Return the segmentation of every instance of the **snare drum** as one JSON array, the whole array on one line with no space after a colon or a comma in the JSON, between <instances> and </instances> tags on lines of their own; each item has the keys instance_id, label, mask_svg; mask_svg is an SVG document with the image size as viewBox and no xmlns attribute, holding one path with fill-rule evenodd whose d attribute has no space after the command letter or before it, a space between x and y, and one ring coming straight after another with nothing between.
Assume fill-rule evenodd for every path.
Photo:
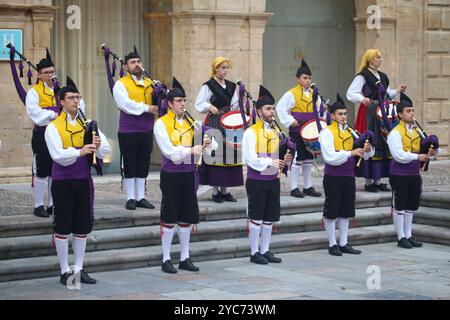
<instances>
[{"instance_id":1,"label":"snare drum","mask_svg":"<svg viewBox=\"0 0 450 320\"><path fill-rule=\"evenodd\" d=\"M226 144L236 149L240 149L243 138L244 130L244 124L240 110L231 111L223 115L221 119L220 118L220 123L225 132L224 140ZM247 127L250 126L251 118L245 114Z\"/></svg>"},{"instance_id":2,"label":"snare drum","mask_svg":"<svg viewBox=\"0 0 450 320\"><path fill-rule=\"evenodd\" d=\"M315 118L307 122L301 127L300 131L300 135L305 143L306 149L310 152L315 156L321 154L320 144L318 140L319 138L319 133ZM320 118L320 122L322 129L327 127L326 119Z\"/></svg>"}]
</instances>

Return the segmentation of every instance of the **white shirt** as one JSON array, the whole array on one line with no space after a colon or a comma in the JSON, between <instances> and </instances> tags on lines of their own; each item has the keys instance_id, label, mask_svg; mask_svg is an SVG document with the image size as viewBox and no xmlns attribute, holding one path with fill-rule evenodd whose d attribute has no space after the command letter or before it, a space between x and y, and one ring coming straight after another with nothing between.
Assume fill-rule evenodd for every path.
<instances>
[{"instance_id":1,"label":"white shirt","mask_svg":"<svg viewBox=\"0 0 450 320\"><path fill-rule=\"evenodd\" d=\"M406 164L410 162L418 159L418 154L410 152L404 151L401 134L396 131L397 130L392 130L389 134L387 139L387 143L389 147L391 154L395 161L399 163ZM411 125L405 124L407 130L411 133L413 133L413 126Z\"/></svg>"},{"instance_id":2,"label":"white shirt","mask_svg":"<svg viewBox=\"0 0 450 320\"><path fill-rule=\"evenodd\" d=\"M51 110L47 110L39 106L39 100L40 102L39 96L37 92L33 87L28 92L26 96L26 101L25 101L27 113L28 115L35 125L40 126L47 126L51 122L58 117L57 113ZM84 113L86 106L83 98L80 102L80 107ZM53 88L48 87L48 85L44 82L45 87L53 94Z\"/></svg>"},{"instance_id":3,"label":"white shirt","mask_svg":"<svg viewBox=\"0 0 450 320\"><path fill-rule=\"evenodd\" d=\"M334 143L334 136L332 132L329 128L324 128L319 135L319 140L321 147L322 155L325 162L330 165L334 166L338 166L342 165L347 162L348 159L351 158L351 151L342 150L336 151ZM364 152L364 160L367 160L375 155L375 148L372 146L371 152ZM344 129L340 123L339 128L343 133L347 129L347 125Z\"/></svg>"},{"instance_id":4,"label":"white shirt","mask_svg":"<svg viewBox=\"0 0 450 320\"><path fill-rule=\"evenodd\" d=\"M290 114L295 105L295 97L289 90L282 97L279 101L276 106L276 111L281 123L284 127L289 128L294 121L294 117ZM318 113L320 113L321 98L318 96L317 105ZM303 94L309 98L309 90L303 90Z\"/></svg>"},{"instance_id":5,"label":"white shirt","mask_svg":"<svg viewBox=\"0 0 450 320\"><path fill-rule=\"evenodd\" d=\"M367 83L366 82L365 78L361 75L357 75L353 81L348 89L347 94L346 96L348 100L355 104L360 104L365 97L362 93L363 86ZM386 89L389 96L393 99L398 95L398 91L396 89L392 89L389 87ZM374 74L377 78L378 79L380 79L379 74L378 76Z\"/></svg>"},{"instance_id":6,"label":"white shirt","mask_svg":"<svg viewBox=\"0 0 450 320\"><path fill-rule=\"evenodd\" d=\"M257 171L261 172L273 166L273 159L270 157L260 157L256 151L256 147L257 141L254 130L248 128L244 133L242 143L242 151L243 163L248 166ZM267 131L271 130L268 123L264 122L264 130Z\"/></svg>"},{"instance_id":7,"label":"white shirt","mask_svg":"<svg viewBox=\"0 0 450 320\"><path fill-rule=\"evenodd\" d=\"M116 81L113 90L113 96L120 110L128 114L138 116L144 113L149 112L149 106L143 102L138 103L130 98L127 90L124 84L120 81ZM132 75L133 80L140 86L146 86L143 78L141 80L137 80L136 76Z\"/></svg>"},{"instance_id":8,"label":"white shirt","mask_svg":"<svg viewBox=\"0 0 450 320\"><path fill-rule=\"evenodd\" d=\"M195 104L195 108L198 112L202 113L206 113L209 112L209 109L212 104L210 101L211 97L212 97L213 93L209 88L207 85L203 85L200 90L197 96L197 98ZM239 106L239 99L237 90L236 90L232 98L231 103L230 110L237 110ZM225 90L226 88L226 84L222 85L221 85Z\"/></svg>"},{"instance_id":9,"label":"white shirt","mask_svg":"<svg viewBox=\"0 0 450 320\"><path fill-rule=\"evenodd\" d=\"M48 149L51 156L54 161L63 166L69 166L75 163L80 156L80 151L72 147L64 149L61 137L58 130L52 122L47 127L45 133L45 138ZM99 130L98 134L101 140L101 146L96 151L96 158L103 159L112 151L105 135ZM73 120L68 113L67 115L67 119L70 124L76 125L77 121L76 122L77 116Z\"/></svg>"}]
</instances>

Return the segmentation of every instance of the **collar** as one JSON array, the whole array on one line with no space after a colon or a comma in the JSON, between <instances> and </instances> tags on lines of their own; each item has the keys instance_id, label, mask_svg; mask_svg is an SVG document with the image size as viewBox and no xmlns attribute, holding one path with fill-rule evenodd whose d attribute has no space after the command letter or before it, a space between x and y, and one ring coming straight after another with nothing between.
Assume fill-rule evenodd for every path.
<instances>
[{"instance_id":1,"label":"collar","mask_svg":"<svg viewBox=\"0 0 450 320\"><path fill-rule=\"evenodd\" d=\"M71 123L77 120L78 116L78 115L77 113L73 119L70 114L64 111L62 112L64 112L66 116L66 120Z\"/></svg>"},{"instance_id":2,"label":"collar","mask_svg":"<svg viewBox=\"0 0 450 320\"><path fill-rule=\"evenodd\" d=\"M265 122L267 121L262 120L263 124L263 128L268 131L269 131L273 128L271 128L271 123Z\"/></svg>"},{"instance_id":3,"label":"collar","mask_svg":"<svg viewBox=\"0 0 450 320\"><path fill-rule=\"evenodd\" d=\"M130 74L132 78L135 82L144 86L145 85L144 78L143 76L141 80L138 80L136 76L131 74Z\"/></svg>"}]
</instances>

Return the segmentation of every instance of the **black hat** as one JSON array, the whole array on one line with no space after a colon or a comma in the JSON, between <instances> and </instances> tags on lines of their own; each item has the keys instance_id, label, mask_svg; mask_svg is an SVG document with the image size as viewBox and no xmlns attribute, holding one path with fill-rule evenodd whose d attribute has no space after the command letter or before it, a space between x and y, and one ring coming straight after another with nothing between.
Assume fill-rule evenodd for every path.
<instances>
[{"instance_id":1,"label":"black hat","mask_svg":"<svg viewBox=\"0 0 450 320\"><path fill-rule=\"evenodd\" d=\"M403 112L403 109L409 107L409 108L413 107L413 105L412 101L405 93L401 92L400 99L400 101L398 105L397 106L397 112Z\"/></svg>"},{"instance_id":2,"label":"black hat","mask_svg":"<svg viewBox=\"0 0 450 320\"><path fill-rule=\"evenodd\" d=\"M67 75L66 86L66 87L61 88L60 91L59 96L60 94L60 99L63 99L65 94L70 92L73 93L79 93L78 89L76 86L76 85L72 79L68 76Z\"/></svg>"},{"instance_id":3,"label":"black hat","mask_svg":"<svg viewBox=\"0 0 450 320\"><path fill-rule=\"evenodd\" d=\"M255 109L256 107L258 109L265 105L273 105L275 104L275 100L271 93L267 90L264 86L260 85L259 96L255 105Z\"/></svg>"},{"instance_id":4,"label":"black hat","mask_svg":"<svg viewBox=\"0 0 450 320\"><path fill-rule=\"evenodd\" d=\"M309 67L305 61L304 58L300 67L297 71L296 77L299 77L304 74L311 76L312 75L311 71Z\"/></svg>"},{"instance_id":5,"label":"black hat","mask_svg":"<svg viewBox=\"0 0 450 320\"><path fill-rule=\"evenodd\" d=\"M173 101L175 97L186 97L185 91L181 84L179 82L175 77L173 77L172 88L167 95L167 100L172 101Z\"/></svg>"},{"instance_id":6,"label":"black hat","mask_svg":"<svg viewBox=\"0 0 450 320\"><path fill-rule=\"evenodd\" d=\"M141 59L141 58L135 45L134 46L134 51L129 53L129 54L125 56L125 65L128 61L128 60L137 58L140 59Z\"/></svg>"},{"instance_id":7,"label":"black hat","mask_svg":"<svg viewBox=\"0 0 450 320\"><path fill-rule=\"evenodd\" d=\"M347 109L347 108L343 100L337 92L337 98L336 102L332 104L329 111L330 113L334 113L336 110L341 109Z\"/></svg>"},{"instance_id":8,"label":"black hat","mask_svg":"<svg viewBox=\"0 0 450 320\"><path fill-rule=\"evenodd\" d=\"M42 59L37 65L37 70L39 71L44 68L53 67L54 67L54 65L49 51L47 47L46 49L46 58Z\"/></svg>"}]
</instances>

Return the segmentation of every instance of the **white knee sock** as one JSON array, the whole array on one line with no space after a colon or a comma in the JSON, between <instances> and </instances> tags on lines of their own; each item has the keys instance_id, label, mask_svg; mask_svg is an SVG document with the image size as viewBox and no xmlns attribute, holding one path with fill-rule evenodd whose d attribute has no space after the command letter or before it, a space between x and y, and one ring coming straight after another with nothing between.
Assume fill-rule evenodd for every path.
<instances>
[{"instance_id":1,"label":"white knee sock","mask_svg":"<svg viewBox=\"0 0 450 320\"><path fill-rule=\"evenodd\" d=\"M168 261L166 260L171 260L170 254L171 246L175 230L173 229L176 227L172 226L171 228L165 227L163 226L162 244L163 258L163 262Z\"/></svg>"},{"instance_id":2,"label":"white knee sock","mask_svg":"<svg viewBox=\"0 0 450 320\"><path fill-rule=\"evenodd\" d=\"M180 261L185 261L188 257L189 259L189 251L190 237L192 226L186 227L180 227L180 225L178 225L178 235L180 243Z\"/></svg>"},{"instance_id":3,"label":"white knee sock","mask_svg":"<svg viewBox=\"0 0 450 320\"><path fill-rule=\"evenodd\" d=\"M74 257L74 271L73 269L74 274L76 274L81 270L83 269L83 262L85 254L86 249L87 239L86 237L79 237L74 235L72 241L72 246Z\"/></svg>"},{"instance_id":4,"label":"white knee sock","mask_svg":"<svg viewBox=\"0 0 450 320\"><path fill-rule=\"evenodd\" d=\"M34 204L35 208L39 207L44 205L44 196L47 189L47 182L45 178L34 177L34 188L33 192L34 200Z\"/></svg>"},{"instance_id":5,"label":"white knee sock","mask_svg":"<svg viewBox=\"0 0 450 320\"><path fill-rule=\"evenodd\" d=\"M259 239L261 231L261 227L262 221L249 220L249 236L251 251L251 255L253 255L258 252L259 252ZM251 222L254 221L254 223Z\"/></svg>"},{"instance_id":6,"label":"white knee sock","mask_svg":"<svg viewBox=\"0 0 450 320\"><path fill-rule=\"evenodd\" d=\"M312 163L303 161L305 162L302 163L302 171L303 175L304 187L306 189L308 189L312 187Z\"/></svg>"},{"instance_id":7,"label":"white knee sock","mask_svg":"<svg viewBox=\"0 0 450 320\"><path fill-rule=\"evenodd\" d=\"M375 185L379 186L381 184L381 180L373 180Z\"/></svg>"},{"instance_id":8,"label":"white knee sock","mask_svg":"<svg viewBox=\"0 0 450 320\"><path fill-rule=\"evenodd\" d=\"M54 234L54 240L61 271L61 274L63 274L71 271L68 262L68 240L67 236L62 236Z\"/></svg>"},{"instance_id":9,"label":"white knee sock","mask_svg":"<svg viewBox=\"0 0 450 320\"><path fill-rule=\"evenodd\" d=\"M365 179L365 185L371 185L373 183L372 179Z\"/></svg>"},{"instance_id":10,"label":"white knee sock","mask_svg":"<svg viewBox=\"0 0 450 320\"><path fill-rule=\"evenodd\" d=\"M329 246L332 247L337 244L336 239L335 229L336 225L336 219L326 219L324 218L325 227L327 232L329 242Z\"/></svg>"},{"instance_id":11,"label":"white knee sock","mask_svg":"<svg viewBox=\"0 0 450 320\"><path fill-rule=\"evenodd\" d=\"M404 214L404 230L405 236L408 240L412 235L412 230L413 216L413 212L409 211L406 211Z\"/></svg>"},{"instance_id":12,"label":"white knee sock","mask_svg":"<svg viewBox=\"0 0 450 320\"><path fill-rule=\"evenodd\" d=\"M292 164L291 169L290 179L291 185L291 190L298 188L298 178L301 166L300 168L300 166L296 164Z\"/></svg>"},{"instance_id":13,"label":"white knee sock","mask_svg":"<svg viewBox=\"0 0 450 320\"><path fill-rule=\"evenodd\" d=\"M48 177L48 206L49 207L53 206L53 200L51 191L52 179L51 177Z\"/></svg>"},{"instance_id":14,"label":"white knee sock","mask_svg":"<svg viewBox=\"0 0 450 320\"><path fill-rule=\"evenodd\" d=\"M393 215L394 224L397 235L399 240L404 237L405 237L404 228L404 211L398 211L394 210Z\"/></svg>"},{"instance_id":15,"label":"white knee sock","mask_svg":"<svg viewBox=\"0 0 450 320\"><path fill-rule=\"evenodd\" d=\"M219 191L219 187L215 186L213 186L213 194L216 195L217 195Z\"/></svg>"},{"instance_id":16,"label":"white knee sock","mask_svg":"<svg viewBox=\"0 0 450 320\"><path fill-rule=\"evenodd\" d=\"M145 195L145 183L146 179L142 178L136 178L136 200L140 201L140 200L144 199Z\"/></svg>"},{"instance_id":17,"label":"white knee sock","mask_svg":"<svg viewBox=\"0 0 450 320\"><path fill-rule=\"evenodd\" d=\"M127 201L130 200L134 200L136 199L135 192L135 186L136 182L134 181L137 179L133 178L125 178L124 181L127 194Z\"/></svg>"},{"instance_id":18,"label":"white knee sock","mask_svg":"<svg viewBox=\"0 0 450 320\"><path fill-rule=\"evenodd\" d=\"M265 224L268 222L264 222L261 227L261 247L260 252L263 254L269 251L270 242L273 228L273 224L271 223Z\"/></svg>"},{"instance_id":19,"label":"white knee sock","mask_svg":"<svg viewBox=\"0 0 450 320\"><path fill-rule=\"evenodd\" d=\"M345 246L348 242L348 237L349 223L349 219L341 218L339 218L339 242L341 247Z\"/></svg>"},{"instance_id":20,"label":"white knee sock","mask_svg":"<svg viewBox=\"0 0 450 320\"><path fill-rule=\"evenodd\" d=\"M227 194L227 187L220 187L220 192L223 194Z\"/></svg>"}]
</instances>

